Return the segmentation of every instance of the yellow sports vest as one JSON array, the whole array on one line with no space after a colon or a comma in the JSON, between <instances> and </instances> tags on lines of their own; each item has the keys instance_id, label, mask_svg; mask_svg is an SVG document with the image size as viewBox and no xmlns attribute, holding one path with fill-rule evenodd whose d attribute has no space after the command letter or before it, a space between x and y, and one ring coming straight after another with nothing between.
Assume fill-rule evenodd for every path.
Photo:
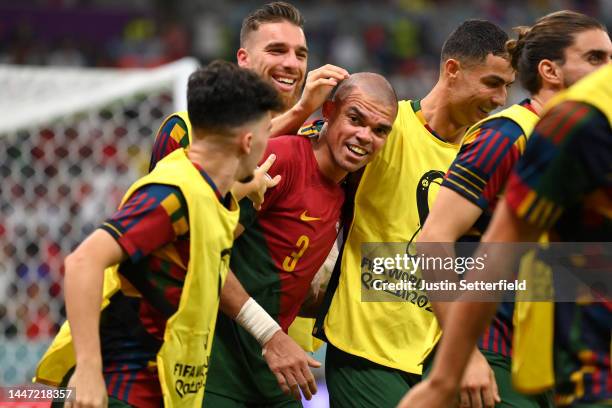
<instances>
[{"instance_id":1,"label":"yellow sports vest","mask_svg":"<svg viewBox=\"0 0 612 408\"><path fill-rule=\"evenodd\" d=\"M534 112L518 104L515 104L478 122L467 130L463 143L470 143L478 135L478 131L482 126L485 123L494 119L501 118L505 118L511 120L517 124L521 129L526 140L529 137L539 118ZM519 144L522 153L523 153L525 145L525 141Z\"/></svg>"},{"instance_id":2,"label":"yellow sports vest","mask_svg":"<svg viewBox=\"0 0 612 408\"><path fill-rule=\"evenodd\" d=\"M315 319L309 318L297 317L291 324L288 329L288 334L305 352L315 352L323 345L323 341L312 336L312 332L315 324Z\"/></svg>"},{"instance_id":3,"label":"yellow sports vest","mask_svg":"<svg viewBox=\"0 0 612 408\"><path fill-rule=\"evenodd\" d=\"M430 133L423 125L413 110L409 101L400 101L398 114L392 130L383 149L366 168L356 194L353 224L349 231L342 259L340 279L324 323L325 335L332 344L345 352L362 357L379 364L419 375L423 369L420 365L424 351L430 345L426 343L426 336L434 318L433 313L407 301L389 302L361 302L361 244L368 242L406 242L414 241L437 191L442 178L458 152L459 146L443 142Z\"/></svg>"},{"instance_id":4,"label":"yellow sports vest","mask_svg":"<svg viewBox=\"0 0 612 408\"><path fill-rule=\"evenodd\" d=\"M512 377L514 387L522 393L537 393L554 386L553 347L554 315L554 304L550 302L521 302L522 308L515 311L514 322L515 327L513 341ZM596 108L605 115L612 127L612 65L608 65L581 80L567 90L555 96L546 106L547 111L566 101L576 101L588 104ZM531 270L545 270L547 266L536 260L532 260ZM523 262L527 261L524 257Z\"/></svg>"},{"instance_id":5,"label":"yellow sports vest","mask_svg":"<svg viewBox=\"0 0 612 408\"><path fill-rule=\"evenodd\" d=\"M234 210L227 210L218 200L213 190L186 156L185 150L178 149L159 162L153 172L134 183L123 198L121 205L138 189L147 184L166 184L180 188L188 207L190 223L190 260L177 312L167 320L164 341L157 356L157 365L165 406L201 406L209 359L219 304L220 292L229 268L229 257L239 213L237 202L232 202ZM70 368L76 364L69 327L66 321L40 362L34 380L57 385ZM108 305L113 294L122 289L121 279L117 271L118 265L105 271L102 308Z\"/></svg>"}]
</instances>

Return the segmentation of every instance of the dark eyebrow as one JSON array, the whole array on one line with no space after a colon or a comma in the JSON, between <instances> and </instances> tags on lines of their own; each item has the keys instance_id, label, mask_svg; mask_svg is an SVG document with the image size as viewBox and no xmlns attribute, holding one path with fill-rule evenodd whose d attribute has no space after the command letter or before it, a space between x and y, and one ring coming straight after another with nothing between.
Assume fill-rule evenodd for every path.
<instances>
[{"instance_id":1,"label":"dark eyebrow","mask_svg":"<svg viewBox=\"0 0 612 408\"><path fill-rule=\"evenodd\" d=\"M589 50L582 55L586 57L593 55L591 56L594 56L599 57L603 59L604 58L608 55L608 54L609 53L604 50L598 49L594 49L596 50Z\"/></svg>"},{"instance_id":2,"label":"dark eyebrow","mask_svg":"<svg viewBox=\"0 0 612 408\"><path fill-rule=\"evenodd\" d=\"M352 106L348 108L348 111L357 115L360 117L362 117L364 116L362 112L357 108L353 106Z\"/></svg>"},{"instance_id":3,"label":"dark eyebrow","mask_svg":"<svg viewBox=\"0 0 612 408\"><path fill-rule=\"evenodd\" d=\"M383 123L379 123L377 127L380 128L386 132L384 133L389 133L392 129L392 125L385 124Z\"/></svg>"},{"instance_id":4,"label":"dark eyebrow","mask_svg":"<svg viewBox=\"0 0 612 408\"><path fill-rule=\"evenodd\" d=\"M507 82L501 77L497 75L492 74L484 77L482 79L486 81L493 81L502 84L507 84L509 85L515 82L513 81Z\"/></svg>"},{"instance_id":5,"label":"dark eyebrow","mask_svg":"<svg viewBox=\"0 0 612 408\"><path fill-rule=\"evenodd\" d=\"M365 116L364 115L357 107L352 106L348 108L348 112L357 115L360 120L363 120ZM386 133L390 132L393 126L387 123L377 123L375 127L383 129Z\"/></svg>"},{"instance_id":6,"label":"dark eyebrow","mask_svg":"<svg viewBox=\"0 0 612 408\"><path fill-rule=\"evenodd\" d=\"M266 45L264 49L269 50L267 49L280 48L288 48L287 44L283 42L273 42L266 44ZM297 52L302 52L308 54L308 48L305 46L299 46Z\"/></svg>"}]
</instances>

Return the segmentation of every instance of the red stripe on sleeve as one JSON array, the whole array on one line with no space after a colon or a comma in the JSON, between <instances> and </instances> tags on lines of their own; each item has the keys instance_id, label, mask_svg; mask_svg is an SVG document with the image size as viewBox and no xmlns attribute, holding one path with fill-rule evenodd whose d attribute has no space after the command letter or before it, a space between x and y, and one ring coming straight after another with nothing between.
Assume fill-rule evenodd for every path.
<instances>
[{"instance_id":1,"label":"red stripe on sleeve","mask_svg":"<svg viewBox=\"0 0 612 408\"><path fill-rule=\"evenodd\" d=\"M473 149L469 158L466 158L466 162L472 164L479 155L481 149L483 149L487 139L493 131L492 129L487 129L483 134L483 129L480 129L478 134L472 143L479 142L479 146Z\"/></svg>"},{"instance_id":2,"label":"red stripe on sleeve","mask_svg":"<svg viewBox=\"0 0 612 408\"><path fill-rule=\"evenodd\" d=\"M585 106L581 106L569 117L561 118L566 120L562 127L558 131L554 136L553 140L554 144L558 145L565 137L570 130L572 130L573 126L574 125L587 114L589 113L589 108Z\"/></svg>"},{"instance_id":3,"label":"red stripe on sleeve","mask_svg":"<svg viewBox=\"0 0 612 408\"><path fill-rule=\"evenodd\" d=\"M502 153L508 144L509 143L508 139L504 139L496 150L493 156L488 162L484 169L484 173L489 173L491 170L493 166L497 161L499 157Z\"/></svg>"},{"instance_id":4,"label":"red stripe on sleeve","mask_svg":"<svg viewBox=\"0 0 612 408\"><path fill-rule=\"evenodd\" d=\"M497 143L499 139L501 136L500 132L496 132L488 141L487 148L483 151L475 165L479 169L482 165L484 160L488 157L489 153Z\"/></svg>"}]
</instances>

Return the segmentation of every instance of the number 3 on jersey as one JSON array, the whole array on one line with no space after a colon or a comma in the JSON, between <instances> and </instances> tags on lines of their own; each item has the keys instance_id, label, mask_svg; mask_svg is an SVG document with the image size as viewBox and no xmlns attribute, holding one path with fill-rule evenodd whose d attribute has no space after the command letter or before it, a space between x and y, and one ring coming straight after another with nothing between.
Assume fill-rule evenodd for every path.
<instances>
[{"instance_id":1,"label":"number 3 on jersey","mask_svg":"<svg viewBox=\"0 0 612 408\"><path fill-rule=\"evenodd\" d=\"M309 245L309 239L306 235L301 235L298 239L295 245L296 247L296 251L293 251L290 256L285 257L282 265L283 269L287 272L293 272L299 260L303 255Z\"/></svg>"}]
</instances>

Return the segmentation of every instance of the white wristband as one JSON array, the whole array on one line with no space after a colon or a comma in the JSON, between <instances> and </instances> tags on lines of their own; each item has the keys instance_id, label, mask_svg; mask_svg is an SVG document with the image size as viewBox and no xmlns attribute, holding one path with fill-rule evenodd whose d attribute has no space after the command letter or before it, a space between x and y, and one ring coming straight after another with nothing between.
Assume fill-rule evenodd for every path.
<instances>
[{"instance_id":1,"label":"white wristband","mask_svg":"<svg viewBox=\"0 0 612 408\"><path fill-rule=\"evenodd\" d=\"M238 324L250 333L259 343L263 347L277 331L282 329L278 324L253 298L249 298L243 305L235 320Z\"/></svg>"}]
</instances>

